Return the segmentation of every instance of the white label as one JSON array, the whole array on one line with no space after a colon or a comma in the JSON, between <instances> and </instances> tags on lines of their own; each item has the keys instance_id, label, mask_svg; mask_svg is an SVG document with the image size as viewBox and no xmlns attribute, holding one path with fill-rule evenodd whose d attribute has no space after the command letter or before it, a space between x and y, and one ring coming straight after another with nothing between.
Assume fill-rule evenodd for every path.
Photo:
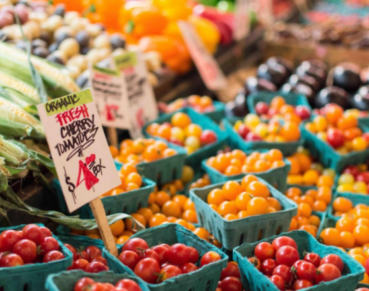
<instances>
[{"instance_id":1,"label":"white label","mask_svg":"<svg viewBox=\"0 0 369 291\"><path fill-rule=\"evenodd\" d=\"M130 117L128 99L126 89L126 83L124 79L122 79L120 72L95 66L90 66L90 76L91 92L97 107L102 125L109 127L125 129L129 129L130 125Z\"/></svg>"},{"instance_id":2,"label":"white label","mask_svg":"<svg viewBox=\"0 0 369 291\"><path fill-rule=\"evenodd\" d=\"M47 139L56 168L61 186L70 213L122 183L121 182L108 146L90 90L88 89L74 94L72 94L38 105L38 110L41 121L45 129Z\"/></svg>"},{"instance_id":3,"label":"white label","mask_svg":"<svg viewBox=\"0 0 369 291\"><path fill-rule=\"evenodd\" d=\"M130 133L133 139L134 138L142 137L142 127L148 122L152 121L158 117L158 111L156 101L151 84L148 79L148 72L141 52L136 51L134 52L130 52L114 57L115 66L122 74L125 78L129 105L130 118L131 122L130 127Z\"/></svg>"},{"instance_id":4,"label":"white label","mask_svg":"<svg viewBox=\"0 0 369 291\"><path fill-rule=\"evenodd\" d=\"M234 13L235 20L234 39L236 40L240 40L246 37L248 34L250 30L250 22L249 13L250 5L249 0L236 0L236 5Z\"/></svg>"},{"instance_id":5,"label":"white label","mask_svg":"<svg viewBox=\"0 0 369 291\"><path fill-rule=\"evenodd\" d=\"M260 18L262 23L267 26L271 26L272 25L274 21L273 10L273 5L272 0L259 0L258 14Z\"/></svg>"},{"instance_id":6,"label":"white label","mask_svg":"<svg viewBox=\"0 0 369 291\"><path fill-rule=\"evenodd\" d=\"M194 28L191 24L185 21L179 21L178 23L180 30L194 62L206 86L210 90L219 90L223 89L227 86L227 82L225 77L219 66L211 54L207 50Z\"/></svg>"}]
</instances>

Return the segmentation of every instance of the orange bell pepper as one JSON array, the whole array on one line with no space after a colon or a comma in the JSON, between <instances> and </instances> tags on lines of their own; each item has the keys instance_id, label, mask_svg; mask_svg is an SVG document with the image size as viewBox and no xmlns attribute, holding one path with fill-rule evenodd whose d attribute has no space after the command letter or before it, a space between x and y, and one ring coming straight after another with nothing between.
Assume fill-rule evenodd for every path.
<instances>
[{"instance_id":1,"label":"orange bell pepper","mask_svg":"<svg viewBox=\"0 0 369 291\"><path fill-rule=\"evenodd\" d=\"M220 41L220 33L217 28L215 24L211 22L211 21L204 18L193 15L191 15L188 20L194 27L199 36L202 40L205 46L210 53L215 53L215 52Z\"/></svg>"},{"instance_id":2,"label":"orange bell pepper","mask_svg":"<svg viewBox=\"0 0 369 291\"><path fill-rule=\"evenodd\" d=\"M122 5L122 1L112 0L95 0L96 13L100 16L101 22L106 26L107 30L113 32L118 31L120 30L119 17L119 11Z\"/></svg>"},{"instance_id":3,"label":"orange bell pepper","mask_svg":"<svg viewBox=\"0 0 369 291\"><path fill-rule=\"evenodd\" d=\"M66 11L76 11L82 13L83 11L83 5L82 0L53 0L52 3L55 6L59 4L64 4L66 9Z\"/></svg>"}]
</instances>

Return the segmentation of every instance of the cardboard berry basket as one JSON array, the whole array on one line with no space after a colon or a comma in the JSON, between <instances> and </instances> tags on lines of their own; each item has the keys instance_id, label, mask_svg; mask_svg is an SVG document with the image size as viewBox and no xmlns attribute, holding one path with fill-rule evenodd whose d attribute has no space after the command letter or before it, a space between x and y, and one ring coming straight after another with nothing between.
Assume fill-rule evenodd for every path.
<instances>
[{"instance_id":1,"label":"cardboard berry basket","mask_svg":"<svg viewBox=\"0 0 369 291\"><path fill-rule=\"evenodd\" d=\"M177 151L175 155L150 162L142 162L136 165L137 170L140 175L155 182L160 185L170 182L174 180L180 179L182 175L182 170L185 163L186 156L186 152L184 148L179 146L174 145L167 142L169 148L171 148ZM123 164L115 159L115 165L117 166L117 170L121 168Z\"/></svg>"},{"instance_id":2,"label":"cardboard berry basket","mask_svg":"<svg viewBox=\"0 0 369 291\"><path fill-rule=\"evenodd\" d=\"M182 226L177 224L166 224L148 229L137 233L130 238L141 238L145 240L150 247L163 243L171 245L178 243L182 243L195 248L199 252L200 258L206 253L210 251L214 251L220 255L222 259L221 260L204 266L193 272L175 277L158 284L152 284L146 283L151 291L170 291L187 290L195 291L216 290L222 269L225 268L228 260L228 256L215 246L201 239L196 235ZM108 260L109 269L117 273L127 273L131 275L136 276L132 270L120 262L117 257L112 256L105 248L102 255ZM123 246L118 249L118 253L121 253Z\"/></svg>"},{"instance_id":3,"label":"cardboard berry basket","mask_svg":"<svg viewBox=\"0 0 369 291\"><path fill-rule=\"evenodd\" d=\"M310 112L312 115L312 109L310 105L305 96L299 94L280 92L258 92L251 94L247 99L247 105L250 113L256 114L256 112L255 107L258 102L264 102L270 105L270 104L273 99L274 98L278 96L283 97L288 105L297 106L301 105L307 108Z\"/></svg>"},{"instance_id":4,"label":"cardboard berry basket","mask_svg":"<svg viewBox=\"0 0 369 291\"><path fill-rule=\"evenodd\" d=\"M291 231L293 232L284 233L252 243L247 243L233 250L234 257L239 266L241 275L241 279L244 289L254 291L263 291L261 290L275 291L279 290L266 276L259 271L249 262L247 258L254 256L254 250L257 244L261 242L267 242L271 243L275 238L282 236L286 236L294 239L297 244L300 257L302 259L304 251L317 253L321 258L329 254L336 254L340 256L344 263L344 268L342 272L342 277L330 282L323 282L312 287L307 288L306 290L317 291L335 290L336 291L354 291L358 282L362 280L365 270L361 265L347 254L335 247L327 246L320 243L311 235L304 231Z\"/></svg>"},{"instance_id":5,"label":"cardboard berry basket","mask_svg":"<svg viewBox=\"0 0 369 291\"><path fill-rule=\"evenodd\" d=\"M256 141L252 142L250 141L246 141L235 131L233 127L236 121L234 120L223 119L222 122L225 128L228 135L228 139L231 147L240 149L246 152L247 151L257 150L264 149L278 149L282 152L284 156L289 156L293 154L297 151L298 147L302 145L303 141L302 136L298 141L290 142L276 142Z\"/></svg>"},{"instance_id":6,"label":"cardboard berry basket","mask_svg":"<svg viewBox=\"0 0 369 291\"><path fill-rule=\"evenodd\" d=\"M136 278L127 274L115 274L111 271L94 274L95 273L87 273L83 271L79 270L74 270L72 271L62 272L58 274L54 274L49 276L46 282L46 291L74 291L74 287L77 282L82 278L87 277L92 279L96 282L106 283L110 283L114 285L119 281L123 279L130 279L134 281L138 284L142 291L149 291L148 287L147 287L143 281Z\"/></svg>"},{"instance_id":7,"label":"cardboard berry basket","mask_svg":"<svg viewBox=\"0 0 369 291\"><path fill-rule=\"evenodd\" d=\"M30 291L41 291L45 290L45 282L48 276L48 275L65 271L72 263L72 254L54 234L53 236L58 242L60 246L60 251L64 254L65 258L60 260L46 263L38 263L25 265L16 267L0 268L0 290L7 291L21 291L25 290ZM21 225L17 226L0 228L0 233L7 230L22 230L25 225ZM43 224L36 224L43 227Z\"/></svg>"},{"instance_id":8,"label":"cardboard berry basket","mask_svg":"<svg viewBox=\"0 0 369 291\"><path fill-rule=\"evenodd\" d=\"M316 135L312 133L305 129L305 125L304 123L300 126L302 134L305 141L306 146L310 151L312 155L320 160L324 166L329 167L333 169L338 173L342 172L345 167L351 165L355 164L364 163L369 159L369 148L365 150L361 151L357 151L351 152L345 155L341 155L334 150L328 143L316 137ZM365 133L365 130L362 126L361 128Z\"/></svg>"},{"instance_id":9,"label":"cardboard berry basket","mask_svg":"<svg viewBox=\"0 0 369 291\"><path fill-rule=\"evenodd\" d=\"M93 239L86 236L70 235L57 235L58 239L64 244L69 244L76 248L77 250L84 249L89 246L95 246L103 250L104 246L104 244L102 240L97 239Z\"/></svg>"},{"instance_id":10,"label":"cardboard berry basket","mask_svg":"<svg viewBox=\"0 0 369 291\"><path fill-rule=\"evenodd\" d=\"M221 130L217 124L213 122L210 118L202 114L198 113L192 109L188 108L184 108L169 114L164 115L153 121L148 123L143 127L142 131L145 136L151 138L167 142L166 140L159 137L151 136L153 135L148 134L147 129L150 124L155 123L161 124L165 122L170 122L171 118L174 114L178 112L182 112L186 114L191 118L192 122L200 126L204 130L211 130L215 133L217 137L217 141L211 144L205 146L188 155L185 161L186 164L192 167L196 167L200 165L202 160L216 154L218 150L222 148L225 144L227 137L227 133Z\"/></svg>"},{"instance_id":11,"label":"cardboard berry basket","mask_svg":"<svg viewBox=\"0 0 369 291\"><path fill-rule=\"evenodd\" d=\"M289 230L291 220L297 213L297 204L286 197L263 179L259 178L259 181L265 184L269 189L272 197L276 198L280 203L282 208L281 211L261 215L257 215L230 221L226 220L213 210L206 201L209 193L214 189L220 188L226 183L221 183L198 189L191 189L190 194L190 199L194 202L199 223L203 227L212 233L216 239L220 241L225 249L230 250L246 242L253 242L265 237L269 237Z\"/></svg>"},{"instance_id":12,"label":"cardboard berry basket","mask_svg":"<svg viewBox=\"0 0 369 291\"><path fill-rule=\"evenodd\" d=\"M202 167L206 172L209 176L210 179L213 184L242 179L244 176L249 174L254 175L263 179L272 185L276 188L283 193L287 190L287 176L290 169L290 163L287 159L283 159L285 165L281 167L269 169L269 170L262 172L241 173L241 174L230 176L225 175L221 173L217 170L211 167L207 163L208 158L202 161ZM255 150L258 152L266 152L269 150ZM247 152L246 155L251 154L251 152Z\"/></svg>"}]
</instances>

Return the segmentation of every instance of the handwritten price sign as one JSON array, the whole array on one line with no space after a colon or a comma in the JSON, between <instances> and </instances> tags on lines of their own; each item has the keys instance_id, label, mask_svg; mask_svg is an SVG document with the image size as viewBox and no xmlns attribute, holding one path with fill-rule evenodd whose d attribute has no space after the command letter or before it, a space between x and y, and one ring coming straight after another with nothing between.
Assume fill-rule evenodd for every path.
<instances>
[{"instance_id":1,"label":"handwritten price sign","mask_svg":"<svg viewBox=\"0 0 369 291\"><path fill-rule=\"evenodd\" d=\"M113 60L115 66L121 73L124 76L127 87L128 100L130 115L130 133L133 138L137 138L142 136L142 128L144 124L157 118L158 114L156 100L150 83L149 82L147 69L141 52L136 51L134 52L129 52L115 57Z\"/></svg>"},{"instance_id":2,"label":"handwritten price sign","mask_svg":"<svg viewBox=\"0 0 369 291\"><path fill-rule=\"evenodd\" d=\"M240 40L246 37L250 30L250 20L249 15L250 5L249 0L236 0L236 5L234 13L235 21L235 26L233 38L236 40Z\"/></svg>"},{"instance_id":3,"label":"handwritten price sign","mask_svg":"<svg viewBox=\"0 0 369 291\"><path fill-rule=\"evenodd\" d=\"M184 21L179 21L178 23L180 30L194 62L206 86L210 90L219 90L223 89L227 86L227 82L223 73L219 67L217 63L213 57L206 49L203 43L199 37L193 26L189 23Z\"/></svg>"},{"instance_id":4,"label":"handwritten price sign","mask_svg":"<svg viewBox=\"0 0 369 291\"><path fill-rule=\"evenodd\" d=\"M90 66L90 72L91 91L95 101L102 125L109 127L125 129L129 129L130 125L130 119L129 106L126 88L126 83L124 79L123 80L119 71L112 70L95 66Z\"/></svg>"},{"instance_id":5,"label":"handwritten price sign","mask_svg":"<svg viewBox=\"0 0 369 291\"><path fill-rule=\"evenodd\" d=\"M62 97L43 104L38 105L38 111L46 133L47 139L56 168L69 211L72 212L77 209L115 187L121 184L115 165L110 153L90 90L85 90L80 92Z\"/></svg>"}]
</instances>

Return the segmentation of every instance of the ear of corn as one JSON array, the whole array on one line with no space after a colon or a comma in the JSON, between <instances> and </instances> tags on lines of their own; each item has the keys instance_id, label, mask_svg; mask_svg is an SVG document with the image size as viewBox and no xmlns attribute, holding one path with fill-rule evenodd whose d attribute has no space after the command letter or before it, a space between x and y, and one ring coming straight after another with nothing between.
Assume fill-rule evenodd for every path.
<instances>
[{"instance_id":1,"label":"ear of corn","mask_svg":"<svg viewBox=\"0 0 369 291\"><path fill-rule=\"evenodd\" d=\"M4 98L0 97L0 119L7 121L12 121L32 127L35 131L31 133L31 136L42 138L45 137L44 131L41 122L21 108L20 107Z\"/></svg>"},{"instance_id":2,"label":"ear of corn","mask_svg":"<svg viewBox=\"0 0 369 291\"><path fill-rule=\"evenodd\" d=\"M72 79L65 73L61 67L56 66L45 60L35 56L31 56L32 63L41 76L49 96L55 98L79 91L80 89ZM18 49L3 42L0 42L0 71L4 72L22 80L23 81L29 84L33 84L32 76L30 70L27 55L24 51Z\"/></svg>"},{"instance_id":3,"label":"ear of corn","mask_svg":"<svg viewBox=\"0 0 369 291\"><path fill-rule=\"evenodd\" d=\"M5 139L1 134L0 136L0 157L2 157L5 161L7 163L17 166L21 165L29 159L29 155L21 148L10 141L6 140Z\"/></svg>"},{"instance_id":4,"label":"ear of corn","mask_svg":"<svg viewBox=\"0 0 369 291\"><path fill-rule=\"evenodd\" d=\"M1 80L0 83L0 97L2 97L16 104L22 108L26 108L30 106L39 104L39 100L38 102L19 91L11 87L5 86L1 86Z\"/></svg>"}]
</instances>

